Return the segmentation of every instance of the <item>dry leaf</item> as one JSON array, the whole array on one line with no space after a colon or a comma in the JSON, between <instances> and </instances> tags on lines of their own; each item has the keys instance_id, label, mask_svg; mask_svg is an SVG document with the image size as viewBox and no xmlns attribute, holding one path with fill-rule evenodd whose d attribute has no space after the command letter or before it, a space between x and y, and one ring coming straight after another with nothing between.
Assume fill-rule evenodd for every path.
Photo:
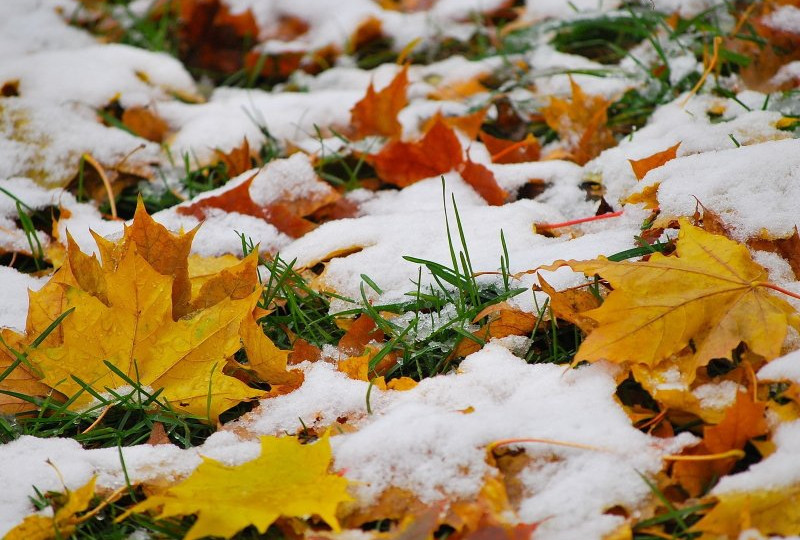
<instances>
[{"instance_id":1,"label":"dry leaf","mask_svg":"<svg viewBox=\"0 0 800 540\"><path fill-rule=\"evenodd\" d=\"M542 109L542 114L549 127L557 132L570 158L578 164L583 165L604 150L616 144L613 135L606 125L607 119L607 110L611 102L600 96L590 96L584 93L578 84L570 79L572 94L571 100L567 100L556 97L552 97L549 105Z\"/></svg>"},{"instance_id":2,"label":"dry leaf","mask_svg":"<svg viewBox=\"0 0 800 540\"><path fill-rule=\"evenodd\" d=\"M166 122L149 109L141 107L135 107L124 110L120 121L131 131L142 138L159 143L163 141L168 130L168 126Z\"/></svg>"},{"instance_id":3,"label":"dry leaf","mask_svg":"<svg viewBox=\"0 0 800 540\"><path fill-rule=\"evenodd\" d=\"M443 122L446 126L459 130L471 139L476 139L488 112L487 106L472 113L460 116L445 116L439 111L425 122L422 127L422 132L427 132L437 122Z\"/></svg>"},{"instance_id":4,"label":"dry leaf","mask_svg":"<svg viewBox=\"0 0 800 540\"><path fill-rule=\"evenodd\" d=\"M750 392L739 391L735 401L728 409L722 421L718 425L704 427L702 443L683 453L689 456L698 456L722 453L732 450L742 450L749 439L767 434L768 428L765 417L766 403L755 401ZM673 466L672 475L684 488L690 496L697 496L705 492L711 482L730 472L738 459L732 457L724 459L716 459L709 461L677 461Z\"/></svg>"},{"instance_id":5,"label":"dry leaf","mask_svg":"<svg viewBox=\"0 0 800 540\"><path fill-rule=\"evenodd\" d=\"M441 121L437 121L420 141L414 142L391 141L377 154L369 157L379 177L385 182L401 187L405 187L423 179L437 176L457 168L463 161L463 154L461 145L455 133Z\"/></svg>"},{"instance_id":6,"label":"dry leaf","mask_svg":"<svg viewBox=\"0 0 800 540\"><path fill-rule=\"evenodd\" d=\"M253 167L249 143L246 137L243 137L241 145L233 149L228 152L224 152L220 150L215 150L217 157L226 165L227 171L227 175L231 178L235 177L249 170Z\"/></svg>"},{"instance_id":7,"label":"dry leaf","mask_svg":"<svg viewBox=\"0 0 800 540\"><path fill-rule=\"evenodd\" d=\"M397 118L399 112L407 105L408 101L406 94L408 85L407 67L404 67L385 88L377 92L371 82L364 97L351 108L351 123L355 131L354 138L360 139L370 135L376 135L399 139L402 133L402 126Z\"/></svg>"},{"instance_id":8,"label":"dry leaf","mask_svg":"<svg viewBox=\"0 0 800 540\"><path fill-rule=\"evenodd\" d=\"M17 365L0 382L0 390L17 393L33 397L39 397L47 395L50 391L49 387L41 382L34 368L26 363L23 355L25 347L24 337L8 329L0 329L0 336L3 340L0 344L0 373L4 373L14 365ZM30 402L6 393L0 393L0 414L16 414L27 411L35 410L36 406ZM20 355L14 354L14 351Z\"/></svg>"},{"instance_id":9,"label":"dry leaf","mask_svg":"<svg viewBox=\"0 0 800 540\"><path fill-rule=\"evenodd\" d=\"M651 170L661 166L675 158L677 154L677 151L681 143L680 142L675 145L663 151L654 154L645 158L637 160L628 160L638 181L641 180Z\"/></svg>"},{"instance_id":10,"label":"dry leaf","mask_svg":"<svg viewBox=\"0 0 800 540\"><path fill-rule=\"evenodd\" d=\"M562 291L556 291L539 273L538 278L541 290L549 295L548 305L555 317L574 324L587 333L596 327L596 322L582 313L600 307L600 300L593 294L584 288L573 288Z\"/></svg>"},{"instance_id":11,"label":"dry leaf","mask_svg":"<svg viewBox=\"0 0 800 540\"><path fill-rule=\"evenodd\" d=\"M508 197L508 193L498 185L494 175L488 168L481 164L473 162L468 158L461 164L458 170L464 180L468 184L491 205L499 206L504 204Z\"/></svg>"},{"instance_id":12,"label":"dry leaf","mask_svg":"<svg viewBox=\"0 0 800 540\"><path fill-rule=\"evenodd\" d=\"M488 316L487 322L478 330L472 333L477 338L485 342L495 338L500 338L512 335L521 336L529 335L535 326L537 319L535 315L521 311L505 302L501 302L488 307L477 314L473 322L476 322ZM478 351L483 347L477 341L463 337L458 343L452 354L456 357L463 357Z\"/></svg>"},{"instance_id":13,"label":"dry leaf","mask_svg":"<svg viewBox=\"0 0 800 540\"><path fill-rule=\"evenodd\" d=\"M261 437L261 453L258 458L238 466L228 466L209 458L203 458L203 463L185 481L167 489L161 494L151 496L131 509L129 513L160 509L157 519L196 514L198 519L184 538L190 540L207 536L218 536L226 538L251 525L263 534L280 516L306 518L317 515L338 532L339 528L336 512L338 504L351 499L347 492L347 479L328 472L331 461L329 434L325 433L318 442L303 445L294 437Z\"/></svg>"},{"instance_id":14,"label":"dry leaf","mask_svg":"<svg viewBox=\"0 0 800 540\"><path fill-rule=\"evenodd\" d=\"M492 135L482 130L479 134L480 139L484 144L491 155L493 163L505 164L539 161L541 153L541 148L537 139L530 134L522 141L516 141L499 138Z\"/></svg>"}]
</instances>

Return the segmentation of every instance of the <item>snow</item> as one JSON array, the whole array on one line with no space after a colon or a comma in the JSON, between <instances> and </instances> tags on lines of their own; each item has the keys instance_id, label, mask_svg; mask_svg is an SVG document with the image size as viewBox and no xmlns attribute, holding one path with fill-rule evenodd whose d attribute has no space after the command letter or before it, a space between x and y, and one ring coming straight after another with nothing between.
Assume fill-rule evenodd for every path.
<instances>
[{"instance_id":1,"label":"snow","mask_svg":"<svg viewBox=\"0 0 800 540\"><path fill-rule=\"evenodd\" d=\"M124 447L121 452L130 481L175 480L190 474L204 455L234 465L256 458L259 450L256 438L240 439L240 433L281 435L301 430L300 418L308 427L327 427L343 419L360 429L331 438L336 469L345 470L360 501L367 504L389 485L409 489L426 504L444 497L467 498L476 496L492 469L486 462L486 447L494 441L507 438L534 437L556 442L522 446L531 460L518 475L527 495L517 517L524 522L543 521L536 536L546 540L574 538L576 529L586 538L598 538L623 524L623 518L603 513L616 504L635 512L650 490L639 474L652 475L662 469L662 455L673 453L695 441L688 433L672 439L656 439L636 430L614 400L615 378L600 364L569 372L556 365L528 365L499 345L492 344L463 361L457 373L425 380L407 392L371 390L372 415L367 414L365 399L368 383L349 379L326 362L302 365L306 378L303 386L290 394L262 401L260 408L226 430L215 434L199 447L185 450L169 445ZM97 474L99 486L115 489L126 484L117 448L84 450L72 439L42 439L26 436L0 447L0 483L6 487L0 495L0 535L33 509L27 499L35 486L41 491L62 489L56 467L68 488L75 489ZM557 442L587 445L587 450L560 446ZM567 501L570 512L562 512Z\"/></svg>"},{"instance_id":2,"label":"snow","mask_svg":"<svg viewBox=\"0 0 800 540\"><path fill-rule=\"evenodd\" d=\"M316 159L341 151L375 152L385 142L380 136L349 143L338 136L350 123L350 110L370 84L383 89L403 67L390 63L365 71L345 56L320 74L298 73L273 89L216 88L204 102L184 65L167 55L99 41L67 20L82 9L78 0L3 0L0 4L0 83L11 95L0 98L0 224L0 254L30 252L29 242L18 222L17 197L29 209L61 208L53 240L41 230L43 248L53 248L70 234L87 254L98 251L90 230L111 239L120 237L126 222L109 219L62 188L77 177L81 154L91 154L110 174L160 180L186 202L153 215L171 231L198 229L191 252L208 257L242 253L242 235L266 253L278 253L300 270L325 265L315 284L361 304L364 273L383 290L364 289L367 302L386 303L407 300L421 269L404 255L452 266L448 226L456 253L467 250L480 284L500 284L501 232L507 247L512 286L528 289L508 303L526 312L536 312L547 296L530 288L538 281L533 270L559 260L595 258L632 248L650 211L624 202L627 197L657 183L661 220L693 215L698 201L721 216L737 240L785 238L795 230L800 192L800 141L779 127L778 96L743 90L726 79L736 98L685 94L657 108L644 126L584 166L560 160L494 165L484 145L458 134L471 159L488 167L512 202L492 207L454 171L424 180L403 189L357 190L341 194L358 208L354 217L327 222L297 240L258 217L206 208L202 222L177 210L251 182L249 193L256 205L287 203L305 208L339 195L316 175ZM663 457L697 441L687 433L664 440L636 430L615 396L621 368L601 363L576 369L546 364L529 365L516 356L530 344L526 335L495 339L452 371L403 392L371 389L367 411L368 383L349 378L335 368L340 351L328 343L319 362L301 364L305 382L291 393L263 400L255 410L221 429L198 448L139 445L120 450L131 482L173 482L191 473L204 455L234 465L257 457L259 434L291 435L305 426L331 430L335 465L351 482L357 505L368 506L389 486L407 489L427 505L442 500L473 499L496 469L485 459L488 445L503 438L537 438L553 442L518 443L526 459L516 476L523 493L513 519L540 523L536 539L602 538L626 522L608 509L624 507L634 518L645 515L653 495L640 475L653 479L664 470ZM557 51L533 31L530 53L472 60L456 55L425 65L409 65L409 104L398 114L406 140L418 137L423 123L434 114L463 115L505 95L523 115L540 111L550 95L570 95L569 71L586 92L614 100L628 90L653 91L649 71L661 61L652 44L638 45L616 66ZM420 37L417 52L436 45L444 35L467 40L476 29L475 12L488 13L508 4L502 0L440 0L429 10L407 13L387 9L372 0L348 0L331 9L329 0L225 0L235 14L251 9L262 30L260 50L309 52L329 46L346 51L357 27L374 17L397 52ZM118 449L83 449L72 439L22 437L0 446L0 536L34 510L28 498L36 492L80 487L96 474L103 489L126 485ZM712 493L777 488L799 482L800 421L780 423L773 436L777 451L745 472L723 477ZM183 158L194 169L247 142L257 151L270 134L286 157L239 175L220 188L190 198L181 183ZM0 265L0 328L25 329L29 290L38 290L48 279ZM523 10L526 23L542 20L549 31L561 21L614 13L624 3L617 0L528 0ZM170 127L163 147L104 124L97 113L116 99L124 107L147 107ZM531 67L511 83L457 102L432 99L436 91L492 76L524 61ZM593 216L600 203L585 190L586 183L601 185L604 197L621 216L554 230L555 238L537 233L537 225ZM691 392L704 408L721 411L731 403L741 385L728 380L700 385ZM693 53L661 36L673 84L703 68ZM788 352L759 369L758 380L800 382L800 351ZM771 281L795 292L800 285L787 261L775 253L753 251L754 259L768 270ZM724 4L724 0L651 0L651 8L688 17ZM679 144L677 157L637 181L628 163ZM783 6L761 20L777 31L800 32L799 8ZM288 43L269 36L287 15L307 21L309 30ZM540 272L557 290L586 283L584 276L565 269ZM419 324L418 339L454 315L451 304ZM800 62L784 65L770 83L777 85L797 82ZM678 369L666 370L660 389L684 389ZM545 187L533 200L525 198L523 187L532 181ZM437 286L428 271L422 271L422 288ZM342 299L332 302L332 313L353 306ZM136 0L130 8L142 14L150 3ZM462 247L456 221L456 208L467 245Z\"/></svg>"},{"instance_id":3,"label":"snow","mask_svg":"<svg viewBox=\"0 0 800 540\"><path fill-rule=\"evenodd\" d=\"M731 230L733 237L741 241L754 237L783 238L790 236L798 222L795 201L800 200L800 140L789 139L724 150L711 151L676 159L649 173L642 181L643 187L660 182L658 196L662 211L666 216L689 216L694 212L697 202L718 214Z\"/></svg>"}]
</instances>

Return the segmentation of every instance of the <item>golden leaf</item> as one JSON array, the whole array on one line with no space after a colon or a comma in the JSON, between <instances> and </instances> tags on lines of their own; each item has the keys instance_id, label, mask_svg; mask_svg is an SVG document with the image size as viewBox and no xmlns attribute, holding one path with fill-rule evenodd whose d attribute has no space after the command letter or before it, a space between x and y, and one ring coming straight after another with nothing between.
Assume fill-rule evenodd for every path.
<instances>
[{"instance_id":1,"label":"golden leaf","mask_svg":"<svg viewBox=\"0 0 800 540\"><path fill-rule=\"evenodd\" d=\"M327 472L332 458L328 433L315 443L303 445L293 437L280 438L267 436L261 437L261 455L254 460L238 466L228 466L207 457L192 475L178 485L168 488L164 493L150 497L128 511L139 513L160 507L157 519L195 514L199 517L184 539L191 540L207 536L230 537L247 526L254 525L262 534L280 516L306 518L316 514L338 532L339 528L336 512L338 504L352 499L347 493L347 479Z\"/></svg>"},{"instance_id":2,"label":"golden leaf","mask_svg":"<svg viewBox=\"0 0 800 540\"><path fill-rule=\"evenodd\" d=\"M695 525L692 530L707 533L702 538L738 538L741 531L753 528L768 536L774 535L787 536L800 534L800 487L794 485L782 489L768 490L756 490L748 492L733 492L718 496L719 503Z\"/></svg>"},{"instance_id":3,"label":"golden leaf","mask_svg":"<svg viewBox=\"0 0 800 540\"><path fill-rule=\"evenodd\" d=\"M789 325L797 326L796 312L788 303L765 289L767 271L753 261L746 247L724 237L707 233L682 218L675 256L653 254L647 262L613 262L606 260L559 262L588 275L600 274L614 289L601 307L582 313L598 323L577 352L575 361L604 359L619 363L641 363L651 366L691 345L698 366L703 365L713 358L729 358L732 350L744 341L750 351L768 360L778 356Z\"/></svg>"},{"instance_id":4,"label":"golden leaf","mask_svg":"<svg viewBox=\"0 0 800 540\"><path fill-rule=\"evenodd\" d=\"M59 538L69 538L75 531L76 527L81 521L77 514L86 511L95 493L95 485L96 477L92 477L88 483L73 491L68 490L57 498L62 499L53 516L46 516L39 514L34 514L26 517L24 521L5 534L4 540L47 540Z\"/></svg>"}]
</instances>

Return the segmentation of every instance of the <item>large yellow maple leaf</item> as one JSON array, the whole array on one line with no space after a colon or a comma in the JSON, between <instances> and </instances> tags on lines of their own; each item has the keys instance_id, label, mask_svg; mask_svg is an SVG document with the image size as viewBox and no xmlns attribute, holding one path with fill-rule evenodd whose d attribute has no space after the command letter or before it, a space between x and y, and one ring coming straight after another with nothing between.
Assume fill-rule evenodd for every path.
<instances>
[{"instance_id":1,"label":"large yellow maple leaf","mask_svg":"<svg viewBox=\"0 0 800 540\"><path fill-rule=\"evenodd\" d=\"M188 255L193 234L173 234L149 217L140 203L133 223L118 243L97 237L103 263L81 252L70 237L64 264L41 290L31 293L25 338L16 335L19 348L43 383L72 398L71 407L85 406L92 398L84 385L99 393L124 386L133 381L161 393L175 408L214 421L225 410L242 401L265 395L222 371L243 345L249 361L246 367L267 383L299 386L303 375L285 369L288 352L279 350L265 336L254 318L261 291L256 270L258 258L256 252L234 265L227 261L221 271L203 276L194 295L189 273ZM31 370L18 365L8 380L29 384ZM35 347L31 341L44 333L64 312L69 314ZM6 407L18 407L20 403L10 403Z\"/></svg>"},{"instance_id":2,"label":"large yellow maple leaf","mask_svg":"<svg viewBox=\"0 0 800 540\"><path fill-rule=\"evenodd\" d=\"M96 477L92 477L84 486L74 490L65 490L64 494L54 495L53 500L56 505L53 515L49 516L38 514L29 515L18 525L6 533L3 540L46 540L68 538L75 532L76 528L86 518L77 516L88 508L95 493L95 487Z\"/></svg>"},{"instance_id":3,"label":"large yellow maple leaf","mask_svg":"<svg viewBox=\"0 0 800 540\"><path fill-rule=\"evenodd\" d=\"M189 478L161 494L152 496L132 508L127 514L161 508L158 519L186 515L197 514L197 521L188 532L184 540L191 540L207 536L229 537L248 526L253 525L262 533L280 516L307 518L313 515L319 516L335 530L340 530L335 511L339 503L352 499L347 493L347 479L328 472L332 456L328 432L318 442L303 445L295 437L261 437L261 455L254 460L238 466L228 466L207 457Z\"/></svg>"},{"instance_id":4,"label":"large yellow maple leaf","mask_svg":"<svg viewBox=\"0 0 800 540\"><path fill-rule=\"evenodd\" d=\"M692 531L703 532L702 538L707 540L737 538L742 531L755 528L764 535L792 536L800 534L800 487L793 485L778 489L766 490L756 490L749 492L731 492L717 496L718 504L693 527Z\"/></svg>"},{"instance_id":5,"label":"large yellow maple leaf","mask_svg":"<svg viewBox=\"0 0 800 540\"><path fill-rule=\"evenodd\" d=\"M604 359L615 362L639 363L653 366L690 346L694 365L700 366L715 358L729 358L733 350L743 341L752 352L768 360L778 356L789 326L798 327L798 317L792 306L769 291L766 270L753 261L745 246L721 236L708 233L682 219L675 257L654 253L647 262L613 262L605 259L560 262L588 275L600 274L614 288L601 307L582 313L598 323L576 353L576 361L594 361Z\"/></svg>"}]
</instances>

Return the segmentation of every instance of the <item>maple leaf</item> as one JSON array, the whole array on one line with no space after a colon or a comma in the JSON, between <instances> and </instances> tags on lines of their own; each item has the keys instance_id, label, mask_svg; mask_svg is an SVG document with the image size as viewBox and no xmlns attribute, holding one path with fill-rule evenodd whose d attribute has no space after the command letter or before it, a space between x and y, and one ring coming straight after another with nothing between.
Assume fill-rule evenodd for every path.
<instances>
[{"instance_id":1,"label":"maple leaf","mask_svg":"<svg viewBox=\"0 0 800 540\"><path fill-rule=\"evenodd\" d=\"M614 288L601 307L582 313L599 324L581 345L576 355L576 361L605 359L615 362L642 363L650 367L692 345L697 365L703 365L713 358L729 358L732 350L744 341L750 351L768 360L778 356L789 325L798 326L797 314L789 304L766 290L767 271L753 261L746 247L724 237L705 232L682 218L676 249L677 257L654 253L647 262L613 262L603 259L591 261L560 261L555 267L565 265L589 275L599 274Z\"/></svg>"},{"instance_id":2,"label":"maple leaf","mask_svg":"<svg viewBox=\"0 0 800 540\"><path fill-rule=\"evenodd\" d=\"M497 184L494 174L487 167L481 164L472 162L467 156L467 160L460 165L458 170L464 180L468 184L491 205L499 206L504 204L509 194Z\"/></svg>"},{"instance_id":3,"label":"maple leaf","mask_svg":"<svg viewBox=\"0 0 800 540\"><path fill-rule=\"evenodd\" d=\"M715 426L706 426L703 431L703 441L684 454L691 456L700 456L712 454L720 454L734 450L742 450L749 440L767 433L768 429L765 417L766 403L754 400L751 392L737 392L736 401L730 406L721 422ZM678 461L673 466L672 476L681 484L690 496L697 496L705 491L711 482L730 472L737 461L735 457L706 461L696 461L692 460Z\"/></svg>"},{"instance_id":4,"label":"maple leaf","mask_svg":"<svg viewBox=\"0 0 800 540\"><path fill-rule=\"evenodd\" d=\"M487 317L487 322L479 329L472 333L475 337L485 342L493 338L500 338L512 335L524 336L530 334L536 324L537 319L535 315L521 311L506 302L500 302L484 309L475 316L473 323ZM468 338L462 338L458 343L452 354L455 357L462 357L476 352L482 348L479 342Z\"/></svg>"},{"instance_id":5,"label":"maple leaf","mask_svg":"<svg viewBox=\"0 0 800 540\"><path fill-rule=\"evenodd\" d=\"M251 152L249 142L244 136L241 145L227 152L219 150L215 150L217 157L226 165L227 171L227 175L232 178L238 176L252 168Z\"/></svg>"},{"instance_id":6,"label":"maple leaf","mask_svg":"<svg viewBox=\"0 0 800 540\"><path fill-rule=\"evenodd\" d=\"M628 160L637 179L640 180L651 170L661 166L675 158L677 155L677 151L681 144L680 142L665 150L638 160Z\"/></svg>"},{"instance_id":7,"label":"maple leaf","mask_svg":"<svg viewBox=\"0 0 800 540\"><path fill-rule=\"evenodd\" d=\"M317 515L335 530L340 530L336 512L338 504L352 499L347 493L347 480L341 476L327 473L332 459L328 432L315 443L303 445L294 437L261 437L261 455L256 459L238 466L228 466L209 458L203 458L203 463L185 480L160 494L151 496L131 509L125 515L161 508L156 519L197 514L197 520L184 539L191 540L207 536L229 537L248 526L253 525L263 534L272 523L281 516L305 518Z\"/></svg>"},{"instance_id":8,"label":"maple leaf","mask_svg":"<svg viewBox=\"0 0 800 540\"><path fill-rule=\"evenodd\" d=\"M549 127L557 132L568 153L568 157L577 163L583 165L602 151L616 144L613 135L606 125L607 119L607 110L611 102L600 96L588 96L575 81L570 78L572 97L571 101L552 96L549 106L542 109L542 114Z\"/></svg>"},{"instance_id":9,"label":"maple leaf","mask_svg":"<svg viewBox=\"0 0 800 540\"><path fill-rule=\"evenodd\" d=\"M76 379L100 392L125 385L126 381L103 363L108 362L130 379L142 385L163 390L163 396L177 408L213 421L223 411L239 402L263 395L237 379L223 374L223 368L243 345L249 361L248 368L268 383L296 385L303 379L299 373L286 371L287 351L281 351L269 341L255 321L255 309L261 293L256 270L257 252L233 264L228 260L193 265L203 273L193 296L187 256L193 233L174 235L147 215L140 201L133 224L126 228L121 242L114 243L96 235L103 263L82 253L69 236L65 263L42 289L30 293L26 343L41 333L66 311L71 310L51 334L26 352L32 367L42 374L41 382L69 396L77 396L71 405L75 407L85 405L91 397ZM182 305L180 318L173 317L178 299ZM207 274L213 268L223 268L217 274Z\"/></svg>"},{"instance_id":10,"label":"maple leaf","mask_svg":"<svg viewBox=\"0 0 800 540\"><path fill-rule=\"evenodd\" d=\"M50 516L35 514L28 516L19 524L4 535L4 540L44 540L70 538L75 531L77 526L84 520L77 515L88 508L95 493L95 487L96 477L92 477L85 485L75 490L68 490L63 494L56 494L53 500L56 507L54 515Z\"/></svg>"},{"instance_id":11,"label":"maple leaf","mask_svg":"<svg viewBox=\"0 0 800 540\"><path fill-rule=\"evenodd\" d=\"M523 141L516 141L499 138L492 135L484 131L480 131L479 135L480 139L484 144L491 155L493 163L506 164L538 161L541 154L541 148L537 139L529 134Z\"/></svg>"},{"instance_id":12,"label":"maple leaf","mask_svg":"<svg viewBox=\"0 0 800 540\"><path fill-rule=\"evenodd\" d=\"M756 490L745 492L732 492L716 496L718 503L691 530L715 536L703 536L703 538L738 538L741 532L748 529L756 529L764 535L794 536L800 534L800 486L794 485L782 489Z\"/></svg>"},{"instance_id":13,"label":"maple leaf","mask_svg":"<svg viewBox=\"0 0 800 540\"><path fill-rule=\"evenodd\" d=\"M124 110L121 119L122 124L135 134L145 139L159 143L163 141L169 128L166 122L153 112L147 108L139 107L133 107Z\"/></svg>"},{"instance_id":14,"label":"maple leaf","mask_svg":"<svg viewBox=\"0 0 800 540\"><path fill-rule=\"evenodd\" d=\"M397 118L399 112L407 105L408 101L406 94L408 85L407 67L403 67L385 88L377 92L371 82L364 97L351 108L351 123L355 131L354 138L359 139L371 135L376 135L399 139L402 133L402 126Z\"/></svg>"},{"instance_id":15,"label":"maple leaf","mask_svg":"<svg viewBox=\"0 0 800 540\"><path fill-rule=\"evenodd\" d=\"M405 187L423 179L433 177L453 170L463 162L463 154L461 145L455 133L441 121L436 121L420 141L413 142L391 141L377 154L369 157L378 175L383 181L401 187Z\"/></svg>"},{"instance_id":16,"label":"maple leaf","mask_svg":"<svg viewBox=\"0 0 800 540\"><path fill-rule=\"evenodd\" d=\"M49 387L41 382L34 369L26 363L23 353L25 344L22 336L8 329L1 329L0 334L0 373L6 374L0 381L0 390L5 391L0 394L0 414L17 414L25 411L29 411L35 407L32 403L12 394L21 394L27 396L43 396L50 392Z\"/></svg>"}]
</instances>

